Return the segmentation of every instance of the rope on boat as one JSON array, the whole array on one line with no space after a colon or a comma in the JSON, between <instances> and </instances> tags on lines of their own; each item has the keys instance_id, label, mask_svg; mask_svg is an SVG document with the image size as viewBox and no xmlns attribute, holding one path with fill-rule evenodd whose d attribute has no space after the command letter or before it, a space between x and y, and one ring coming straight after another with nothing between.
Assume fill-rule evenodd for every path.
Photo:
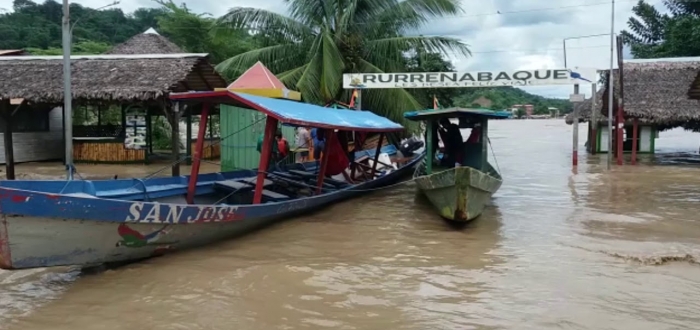
<instances>
[{"instance_id":1,"label":"rope on boat","mask_svg":"<svg viewBox=\"0 0 700 330\"><path fill-rule=\"evenodd\" d=\"M496 155L493 149L493 147L489 137L487 135L487 141L489 145L492 152L493 157L497 167L498 172L501 173L500 167L498 163Z\"/></svg>"}]
</instances>

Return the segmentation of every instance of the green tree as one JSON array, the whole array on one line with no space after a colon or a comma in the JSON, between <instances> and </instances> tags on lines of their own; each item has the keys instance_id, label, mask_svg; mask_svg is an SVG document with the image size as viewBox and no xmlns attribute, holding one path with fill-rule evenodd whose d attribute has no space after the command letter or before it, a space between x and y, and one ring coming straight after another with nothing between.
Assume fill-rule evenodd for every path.
<instances>
[{"instance_id":1,"label":"green tree","mask_svg":"<svg viewBox=\"0 0 700 330\"><path fill-rule=\"evenodd\" d=\"M407 57L406 62L407 72L448 72L456 70L451 62L444 59L443 54L432 52L427 52L422 46L410 52L411 55ZM455 88L432 88L428 89L410 89L409 91L424 108L432 108L433 104L433 97L436 96L439 102L442 107L449 107L453 105L452 100L459 94L459 90Z\"/></svg>"},{"instance_id":2,"label":"green tree","mask_svg":"<svg viewBox=\"0 0 700 330\"><path fill-rule=\"evenodd\" d=\"M209 14L196 14L191 12L184 3L178 7L172 0L155 0L162 6L161 15L157 17L158 25L161 32L173 42L189 52L202 53L210 53L212 62L217 63L225 59L250 50L254 48L251 37L245 30L220 29L215 24L215 19Z\"/></svg>"},{"instance_id":3,"label":"green tree","mask_svg":"<svg viewBox=\"0 0 700 330\"><path fill-rule=\"evenodd\" d=\"M263 9L236 7L219 19L219 25L223 27L254 30L261 47L230 58L218 65L217 70L232 79L257 61L263 62L290 88L300 91L307 102L321 104L336 100L348 100L351 92L342 89L342 73L373 73L398 72L406 70L405 52L420 47L430 52L446 54L448 50L464 56L470 55L468 47L457 39L439 36L408 36L408 31L416 31L432 19L441 19L461 12L458 0L323 0L319 1L287 0L290 15L286 16ZM363 90L362 99L363 107L400 122L404 122L403 111L425 108L405 89Z\"/></svg>"},{"instance_id":4,"label":"green tree","mask_svg":"<svg viewBox=\"0 0 700 330\"><path fill-rule=\"evenodd\" d=\"M631 53L637 58L654 58L686 56L700 56L700 3L680 0L665 0L664 5L669 9L669 14L663 14L652 5L641 0L633 8L634 15L628 21L628 29L622 32L624 42L631 47Z\"/></svg>"}]
</instances>

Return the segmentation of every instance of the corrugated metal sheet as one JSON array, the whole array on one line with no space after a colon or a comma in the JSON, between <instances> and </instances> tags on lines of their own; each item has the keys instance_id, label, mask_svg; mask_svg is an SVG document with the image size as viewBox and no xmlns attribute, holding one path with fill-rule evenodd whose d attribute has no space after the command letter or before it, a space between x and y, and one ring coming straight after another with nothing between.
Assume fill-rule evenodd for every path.
<instances>
[{"instance_id":1,"label":"corrugated metal sheet","mask_svg":"<svg viewBox=\"0 0 700 330\"><path fill-rule=\"evenodd\" d=\"M259 136L264 133L265 121L265 115L256 111L247 109L224 105L220 105L221 121L220 120L221 139L221 171L230 171L240 169L252 169L258 167L260 155L256 149ZM290 146L293 146L294 136L294 127L281 127L283 135L289 142Z\"/></svg>"}]
</instances>

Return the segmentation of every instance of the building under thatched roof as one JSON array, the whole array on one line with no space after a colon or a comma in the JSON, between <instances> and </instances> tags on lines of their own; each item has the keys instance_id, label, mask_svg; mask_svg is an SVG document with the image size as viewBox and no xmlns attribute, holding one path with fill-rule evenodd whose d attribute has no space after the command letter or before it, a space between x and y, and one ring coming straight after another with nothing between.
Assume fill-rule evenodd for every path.
<instances>
[{"instance_id":1,"label":"building under thatched roof","mask_svg":"<svg viewBox=\"0 0 700 330\"><path fill-rule=\"evenodd\" d=\"M700 120L700 108L697 101L689 99L688 92L690 87L700 72L700 56L691 58L672 58L645 60L626 60L623 65L624 71L624 107L625 117L635 117L647 120L651 123L667 126L679 126L688 121ZM603 96L602 109L607 109L607 98ZM614 70L615 81L619 81L619 72Z\"/></svg>"},{"instance_id":2,"label":"building under thatched roof","mask_svg":"<svg viewBox=\"0 0 700 330\"><path fill-rule=\"evenodd\" d=\"M75 101L88 100L113 101L119 102L155 100L171 92L203 91L226 87L226 83L209 62L207 54L155 54L153 55L106 55L72 56L72 91ZM23 98L31 102L59 104L63 102L63 65L61 56L18 56L16 57L0 57L0 98Z\"/></svg>"},{"instance_id":3,"label":"building under thatched roof","mask_svg":"<svg viewBox=\"0 0 700 330\"><path fill-rule=\"evenodd\" d=\"M175 54L186 53L182 49L167 39L156 32L153 28L150 28L143 33L139 34L124 42L116 46L104 54Z\"/></svg>"}]
</instances>

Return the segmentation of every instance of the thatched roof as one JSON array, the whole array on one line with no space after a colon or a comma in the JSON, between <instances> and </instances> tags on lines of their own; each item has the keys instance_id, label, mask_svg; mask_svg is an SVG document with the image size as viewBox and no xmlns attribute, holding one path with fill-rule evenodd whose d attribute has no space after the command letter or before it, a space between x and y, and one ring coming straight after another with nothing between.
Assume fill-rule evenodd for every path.
<instances>
[{"instance_id":1,"label":"thatched roof","mask_svg":"<svg viewBox=\"0 0 700 330\"><path fill-rule=\"evenodd\" d=\"M153 28L149 28L148 30L131 38L123 43L117 45L104 54L175 54L186 53L182 49L167 39L156 32Z\"/></svg>"},{"instance_id":2,"label":"thatched roof","mask_svg":"<svg viewBox=\"0 0 700 330\"><path fill-rule=\"evenodd\" d=\"M97 55L72 57L72 93L75 100L114 101L148 101L160 98L171 92L204 91L226 87L226 82L214 69L209 62L206 54L164 54L162 55ZM59 104L63 102L63 69L61 56L18 56L16 57L0 57L0 98L24 98L31 102Z\"/></svg>"},{"instance_id":3,"label":"thatched roof","mask_svg":"<svg viewBox=\"0 0 700 330\"><path fill-rule=\"evenodd\" d=\"M636 117L655 124L664 125L679 126L688 121L700 120L700 105L698 101L689 99L689 89L700 72L700 58L674 58L647 60L628 60L623 63L624 73L624 110L626 118ZM604 95L601 106L603 112L607 113L607 86L604 86ZM614 84L619 88L619 70L614 70ZM616 88L615 95L620 92ZM616 97L614 102L618 103Z\"/></svg>"},{"instance_id":4,"label":"thatched roof","mask_svg":"<svg viewBox=\"0 0 700 330\"><path fill-rule=\"evenodd\" d=\"M13 49L9 50L0 50L0 56L12 56L25 55L26 53L27 52L22 49Z\"/></svg>"}]
</instances>

